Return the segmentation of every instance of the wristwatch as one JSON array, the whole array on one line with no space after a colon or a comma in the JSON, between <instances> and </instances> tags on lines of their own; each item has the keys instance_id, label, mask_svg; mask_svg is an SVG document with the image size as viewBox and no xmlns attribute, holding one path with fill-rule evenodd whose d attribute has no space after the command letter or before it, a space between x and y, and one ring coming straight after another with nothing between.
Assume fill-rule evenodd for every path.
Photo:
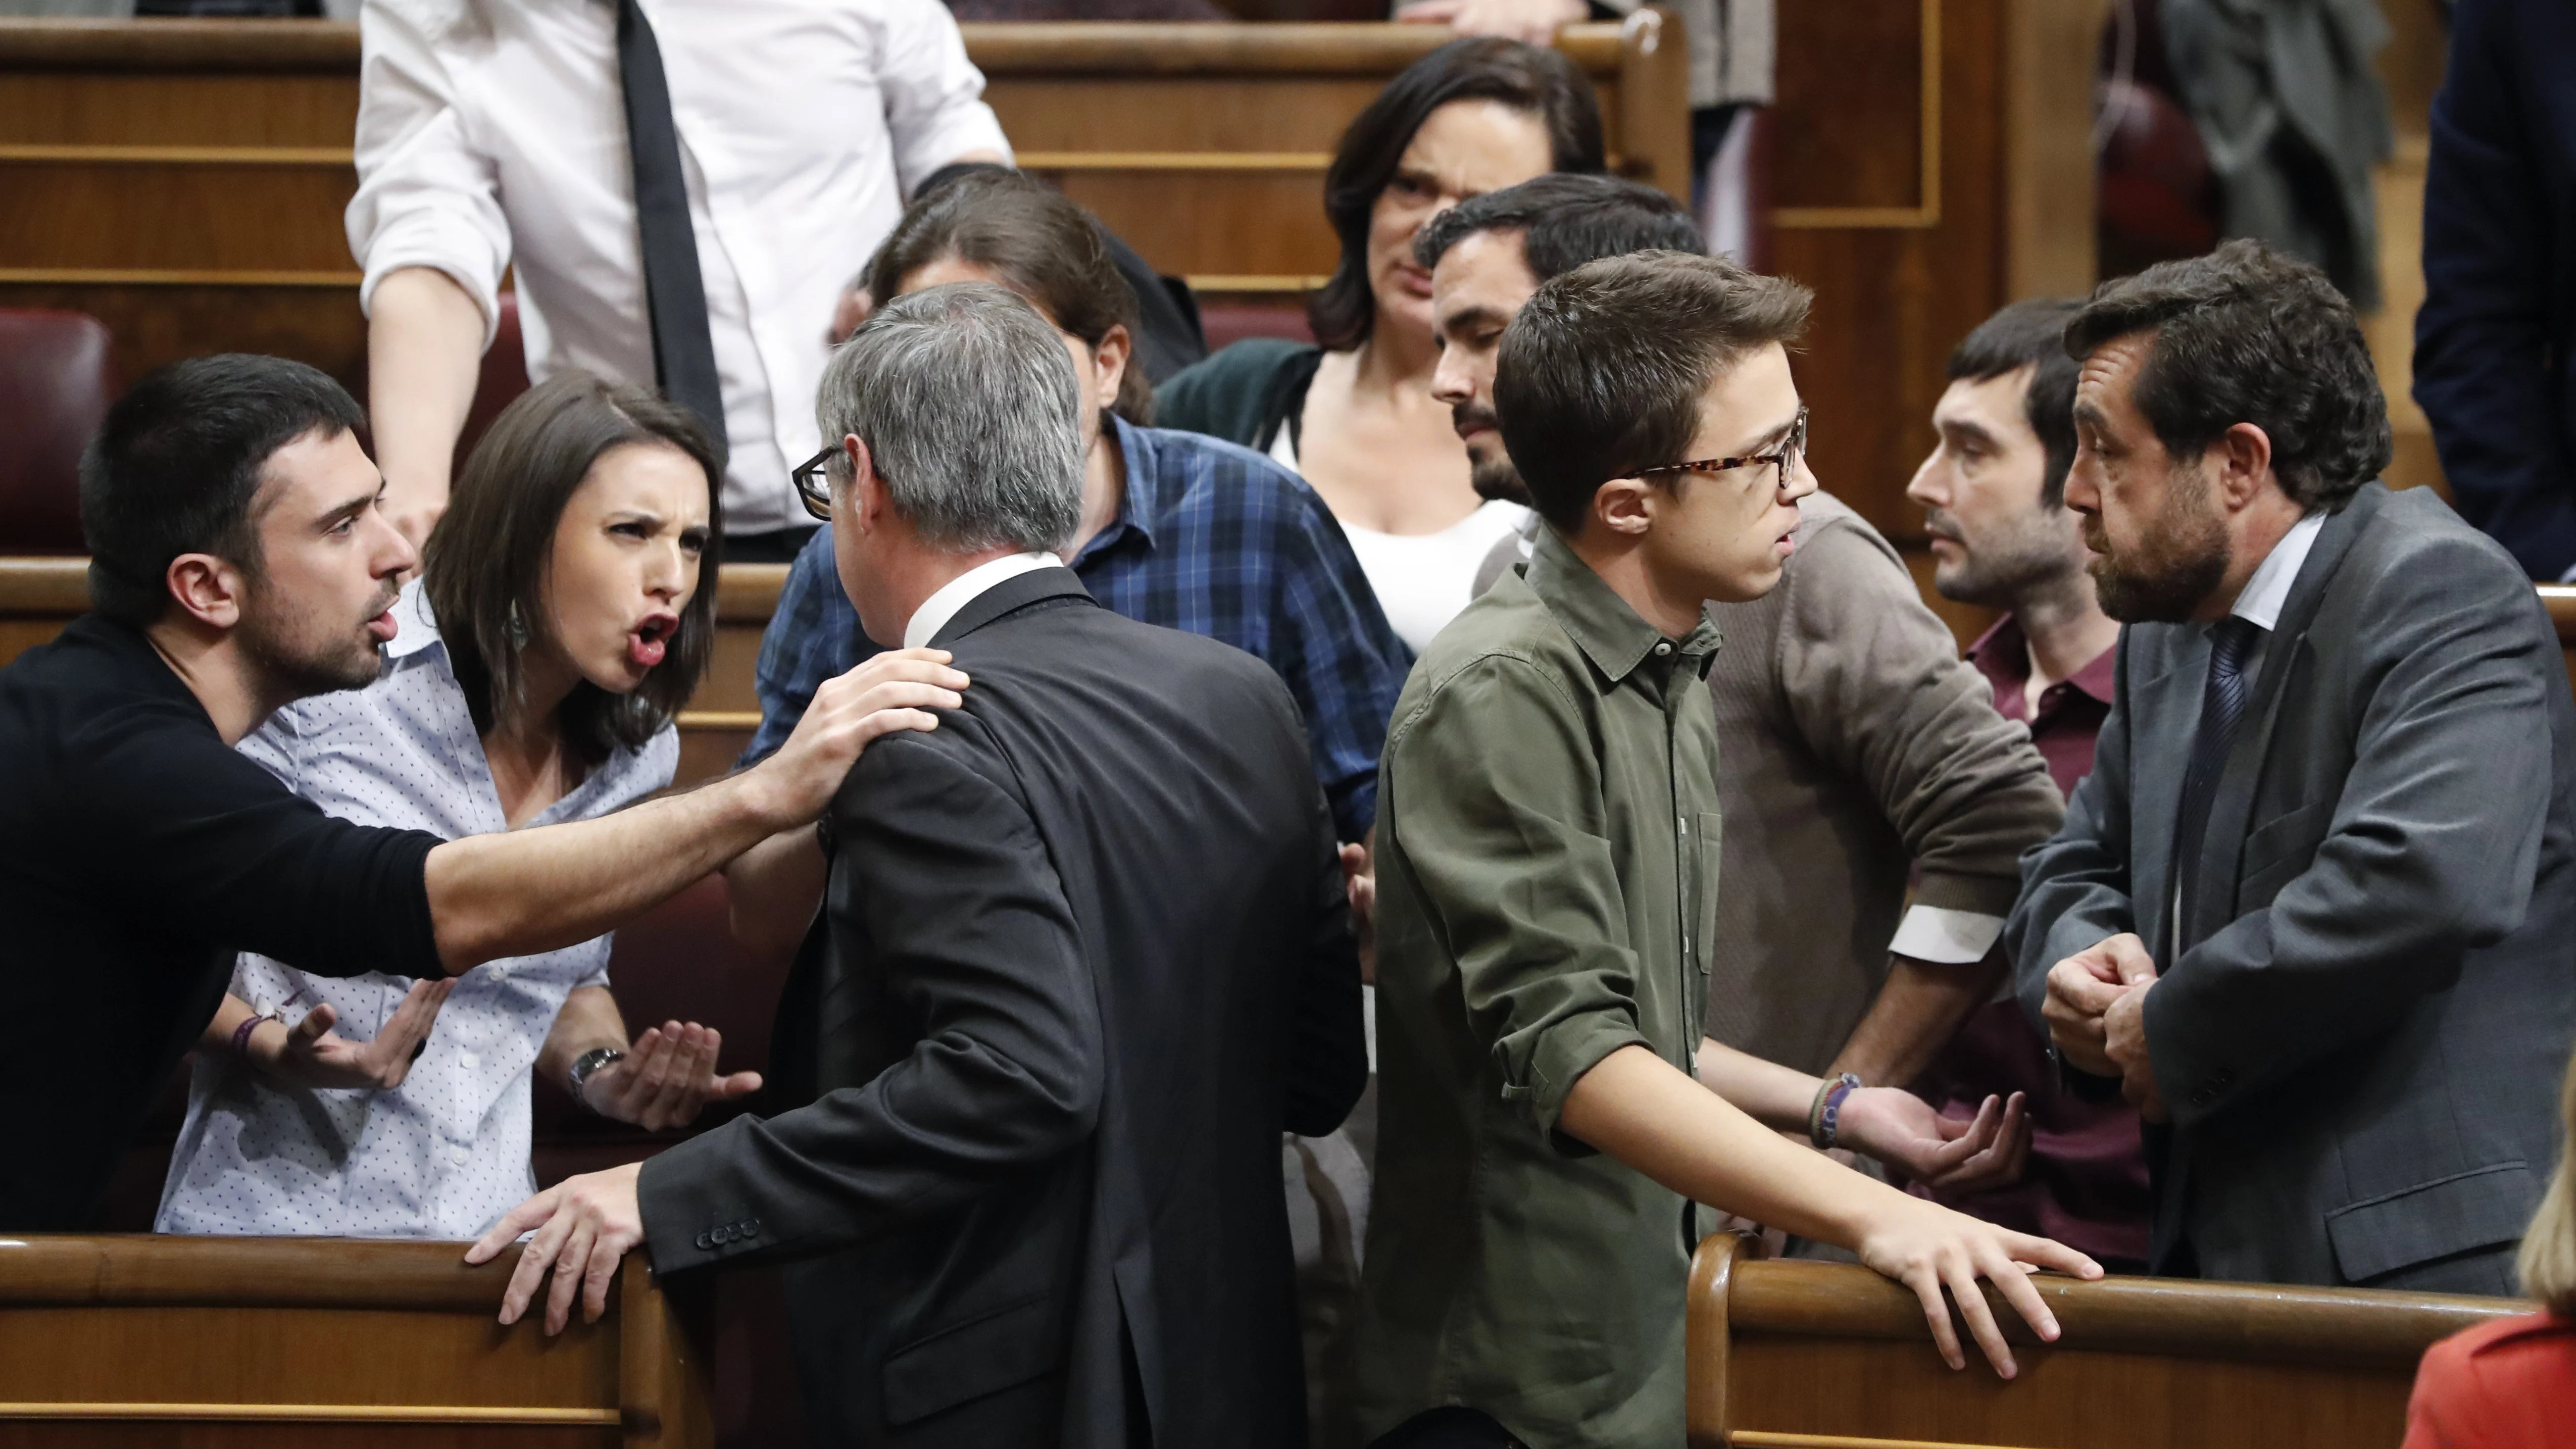
<instances>
[{"instance_id":1,"label":"wristwatch","mask_svg":"<svg viewBox=\"0 0 2576 1449\"><path fill-rule=\"evenodd\" d=\"M585 1052L576 1058L567 1071L567 1087L575 1102L594 1113L599 1111L587 1102L584 1090L586 1082L591 1075L603 1067L624 1059L627 1053L621 1048L600 1047Z\"/></svg>"}]
</instances>

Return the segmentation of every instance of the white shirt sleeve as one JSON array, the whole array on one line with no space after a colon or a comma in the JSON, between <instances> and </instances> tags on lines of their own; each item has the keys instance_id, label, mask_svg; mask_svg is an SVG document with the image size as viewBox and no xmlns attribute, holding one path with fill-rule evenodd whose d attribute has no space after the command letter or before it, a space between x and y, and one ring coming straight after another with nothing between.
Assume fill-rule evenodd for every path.
<instances>
[{"instance_id":1,"label":"white shirt sleeve","mask_svg":"<svg viewBox=\"0 0 2576 1449\"><path fill-rule=\"evenodd\" d=\"M885 100L885 119L899 182L907 196L920 181L969 150L992 150L1007 159L1013 154L996 116L981 98L985 79L968 58L954 15L941 0L894 0L887 8L879 85Z\"/></svg>"},{"instance_id":2,"label":"white shirt sleeve","mask_svg":"<svg viewBox=\"0 0 2576 1449\"><path fill-rule=\"evenodd\" d=\"M456 45L465 7L369 0L360 17L363 59L355 154L360 183L344 217L352 253L363 269L361 309L371 308L373 293L385 275L408 266L430 266L453 278L483 310L487 349L496 326L498 287L511 259L511 236L492 159L471 144L456 106L445 47Z\"/></svg>"},{"instance_id":3,"label":"white shirt sleeve","mask_svg":"<svg viewBox=\"0 0 2576 1449\"><path fill-rule=\"evenodd\" d=\"M1889 952L1934 964L1969 964L1983 959L1996 943L2006 923L2002 917L1975 912L1917 904L1909 909L1889 945Z\"/></svg>"}]
</instances>

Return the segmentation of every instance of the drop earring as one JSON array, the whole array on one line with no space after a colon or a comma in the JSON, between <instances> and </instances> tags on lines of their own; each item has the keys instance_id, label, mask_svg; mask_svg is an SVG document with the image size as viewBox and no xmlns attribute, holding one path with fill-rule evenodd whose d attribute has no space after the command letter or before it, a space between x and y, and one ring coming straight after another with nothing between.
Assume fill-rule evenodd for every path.
<instances>
[{"instance_id":1,"label":"drop earring","mask_svg":"<svg viewBox=\"0 0 2576 1449\"><path fill-rule=\"evenodd\" d=\"M529 633L518 604L514 601L509 608L507 618L507 631L510 644L514 652L524 649L529 640Z\"/></svg>"}]
</instances>

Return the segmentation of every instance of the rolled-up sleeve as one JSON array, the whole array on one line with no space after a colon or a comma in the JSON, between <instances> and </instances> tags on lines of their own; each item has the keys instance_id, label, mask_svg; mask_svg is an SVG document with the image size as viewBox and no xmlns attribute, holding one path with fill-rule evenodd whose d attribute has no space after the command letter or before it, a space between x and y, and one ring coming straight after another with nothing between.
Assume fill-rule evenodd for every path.
<instances>
[{"instance_id":1,"label":"rolled-up sleeve","mask_svg":"<svg viewBox=\"0 0 2576 1449\"><path fill-rule=\"evenodd\" d=\"M1800 538L1797 563L1780 586L1787 593L1778 643L1784 708L1811 749L1839 771L1862 782L1917 864L1916 904L1988 919L1987 945L2018 897L2021 854L2050 837L2063 822L2064 804L2026 727L2003 718L1992 704L1992 685L1960 655L1950 631L1927 607L1894 550L1862 523L1834 521ZM1982 945L1972 953L1920 959L1976 960L1985 953ZM1911 945L1933 933L1918 928Z\"/></svg>"},{"instance_id":2,"label":"rolled-up sleeve","mask_svg":"<svg viewBox=\"0 0 2576 1449\"><path fill-rule=\"evenodd\" d=\"M1390 740L1385 787L1402 861L1457 965L1471 1028L1490 1049L1506 1098L1522 1105L1549 1140L1572 1154L1588 1150L1555 1130L1572 1084L1610 1053L1628 1044L1647 1045L1635 996L1638 971L1607 823L1596 747L1581 713L1537 667L1499 654L1469 664L1445 682Z\"/></svg>"},{"instance_id":3,"label":"rolled-up sleeve","mask_svg":"<svg viewBox=\"0 0 2576 1449\"><path fill-rule=\"evenodd\" d=\"M498 288L511 260L511 232L500 201L496 166L468 137L440 39L424 31L408 7L370 2L361 13L362 61L356 152L359 186L344 215L352 254L363 271L359 303L368 310L382 278L408 266L432 267L446 274L473 297L483 313L487 348L496 325Z\"/></svg>"},{"instance_id":4,"label":"rolled-up sleeve","mask_svg":"<svg viewBox=\"0 0 2576 1449\"><path fill-rule=\"evenodd\" d=\"M888 8L879 82L898 178L906 194L932 173L970 151L989 150L1008 160L1013 152L999 122L982 97L984 78L968 57L956 21L947 6L934 0L895 0Z\"/></svg>"}]
</instances>

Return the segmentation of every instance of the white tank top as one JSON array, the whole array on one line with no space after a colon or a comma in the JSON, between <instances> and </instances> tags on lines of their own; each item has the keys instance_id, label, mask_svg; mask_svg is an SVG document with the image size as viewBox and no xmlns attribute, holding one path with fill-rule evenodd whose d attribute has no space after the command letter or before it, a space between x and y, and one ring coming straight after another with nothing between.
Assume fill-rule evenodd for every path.
<instances>
[{"instance_id":1,"label":"white tank top","mask_svg":"<svg viewBox=\"0 0 2576 1449\"><path fill-rule=\"evenodd\" d=\"M1426 535L1395 535L1342 523L1344 532L1393 629L1417 655L1469 603L1478 569L1500 539L1521 529L1531 516L1529 509L1507 502L1490 500L1449 528ZM1292 471L1297 471L1297 453L1288 426L1282 425L1269 450L1270 456Z\"/></svg>"}]
</instances>

